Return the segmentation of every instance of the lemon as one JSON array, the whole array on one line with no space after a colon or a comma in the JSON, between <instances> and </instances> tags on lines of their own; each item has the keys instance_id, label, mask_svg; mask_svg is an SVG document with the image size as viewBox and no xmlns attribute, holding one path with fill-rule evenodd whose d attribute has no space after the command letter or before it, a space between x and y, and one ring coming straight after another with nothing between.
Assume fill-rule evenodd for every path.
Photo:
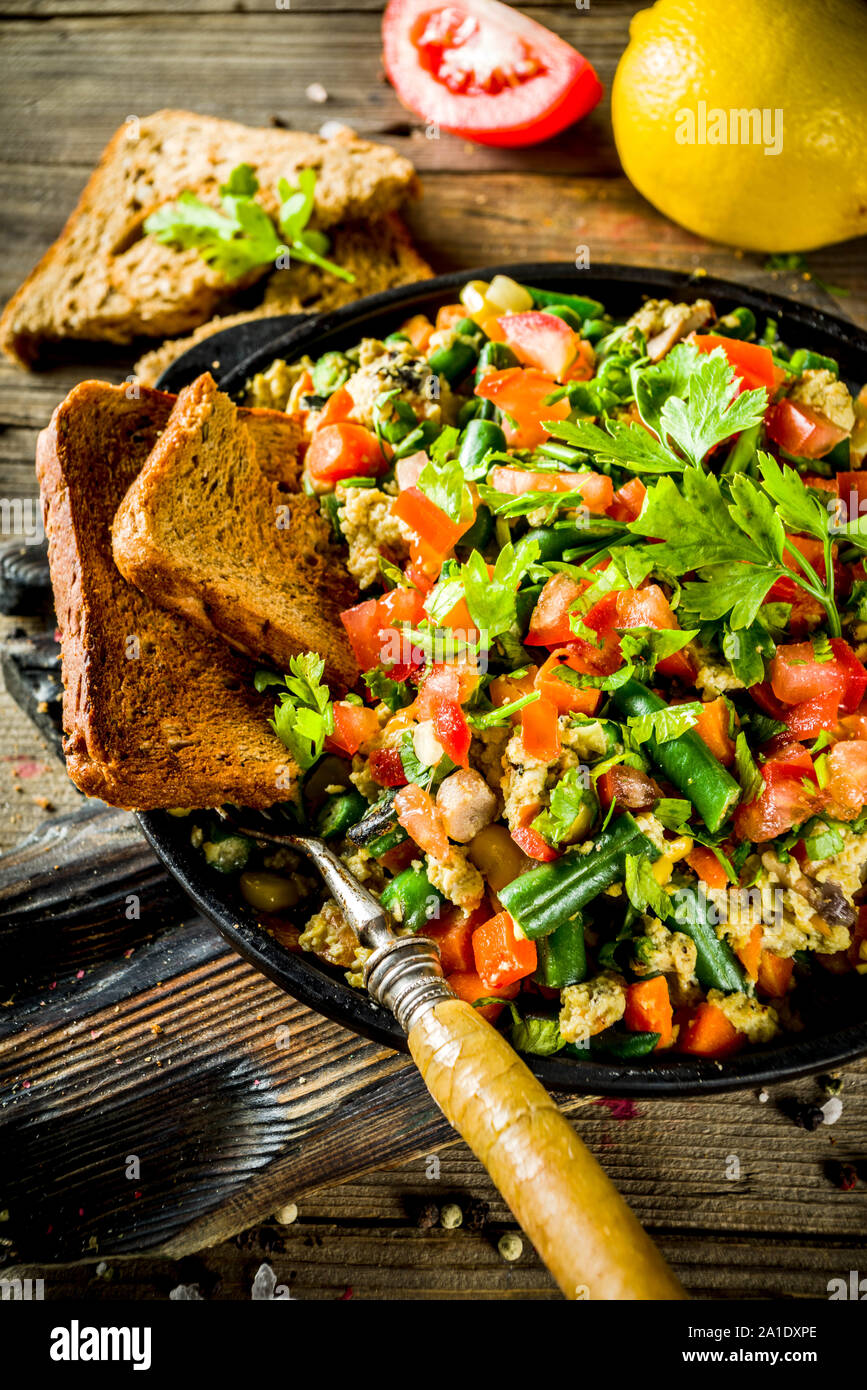
<instances>
[{"instance_id":1,"label":"lemon","mask_svg":"<svg viewBox=\"0 0 867 1390\"><path fill-rule=\"evenodd\" d=\"M635 15L611 91L615 141L626 174L640 192L664 214L705 238L764 252L805 251L867 232L867 5L856 0L661 0Z\"/></svg>"}]
</instances>

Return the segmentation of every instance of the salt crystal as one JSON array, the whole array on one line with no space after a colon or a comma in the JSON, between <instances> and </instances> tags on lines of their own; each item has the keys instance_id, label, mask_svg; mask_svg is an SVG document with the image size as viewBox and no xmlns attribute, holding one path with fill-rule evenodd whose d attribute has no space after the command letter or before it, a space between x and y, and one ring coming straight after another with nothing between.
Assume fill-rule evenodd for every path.
<instances>
[{"instance_id":1,"label":"salt crystal","mask_svg":"<svg viewBox=\"0 0 867 1390\"><path fill-rule=\"evenodd\" d=\"M170 1291L169 1298L172 1301L204 1301L199 1290L199 1285L194 1283L189 1285L179 1285Z\"/></svg>"},{"instance_id":2,"label":"salt crystal","mask_svg":"<svg viewBox=\"0 0 867 1390\"><path fill-rule=\"evenodd\" d=\"M317 104L322 104L328 101L328 95L327 91L321 83L312 83L307 88L305 94L308 100Z\"/></svg>"},{"instance_id":3,"label":"salt crystal","mask_svg":"<svg viewBox=\"0 0 867 1390\"><path fill-rule=\"evenodd\" d=\"M269 1264L263 1263L259 1268L253 1280L251 1295L252 1300L273 1300L277 1281L273 1270Z\"/></svg>"},{"instance_id":4,"label":"salt crystal","mask_svg":"<svg viewBox=\"0 0 867 1390\"><path fill-rule=\"evenodd\" d=\"M843 1107L843 1103L839 1096L833 1096L827 1101L820 1108L824 1117L824 1123L830 1125L836 1123L842 1115Z\"/></svg>"}]
</instances>

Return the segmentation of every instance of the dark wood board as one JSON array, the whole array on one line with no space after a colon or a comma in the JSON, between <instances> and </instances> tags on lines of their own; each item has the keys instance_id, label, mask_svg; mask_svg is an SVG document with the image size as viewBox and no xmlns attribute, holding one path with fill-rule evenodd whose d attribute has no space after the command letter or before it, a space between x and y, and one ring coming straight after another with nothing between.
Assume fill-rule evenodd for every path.
<instances>
[{"instance_id":1,"label":"dark wood board","mask_svg":"<svg viewBox=\"0 0 867 1390\"><path fill-rule=\"evenodd\" d=\"M299 1298L470 1298L551 1298L557 1294L529 1247L514 1267L497 1254L496 1237L514 1225L479 1167L434 1111L408 1063L309 1013L233 957L211 930L190 915L182 928L147 918L130 925L118 960L97 932L76 936L64 958L46 931L40 990L0 998L0 1058L11 1085L2 1092L2 1176L0 1254L48 1277L48 1295L164 1297L178 1283L200 1281L206 1296L243 1299L263 1257ZM432 141L378 78L380 0L297 0L283 13L269 0L187 0L183 7L126 0L7 0L1 22L0 298L5 299L56 235L107 138L127 115L176 104L260 124L275 118L306 129L337 118L410 154L423 174L425 196L408 213L414 233L438 270L534 256L561 260L583 243L593 260L679 266L770 286L867 323L864 239L809 256L815 276L850 293L834 300L813 280L765 272L762 258L708 244L663 220L622 178L610 133L607 99L591 119L547 148L516 153L478 149L446 135ZM753 1094L628 1106L567 1102L579 1129L697 1297L824 1297L828 1279L863 1264L867 1215L867 1065L847 1067L843 1119L810 1134L794 1126L784 1108L788 1096L815 1097L815 1082L801 1082L762 1104ZM0 497L32 497L34 437L63 393L88 374L122 381L134 358L97 349L38 377L0 366ZM56 809L73 810L82 802L24 716L0 693L0 847L7 848ZM528 8L590 56L608 87L637 4L606 0L581 13L570 4ZM423 1203L490 1204L484 1231L418 1228ZM233 1238L290 1200L300 1207L298 1222ZM838 1160L860 1164L861 1181L851 1193L833 1186ZM131 1152L145 1158L140 1184L126 1180L120 1164ZM311 80L329 90L324 106L307 100ZM426 1177L432 1153L439 1153L440 1178ZM732 1154L740 1160L741 1178L728 1179ZM289 1048L277 1046L278 1028L289 1027Z\"/></svg>"}]
</instances>

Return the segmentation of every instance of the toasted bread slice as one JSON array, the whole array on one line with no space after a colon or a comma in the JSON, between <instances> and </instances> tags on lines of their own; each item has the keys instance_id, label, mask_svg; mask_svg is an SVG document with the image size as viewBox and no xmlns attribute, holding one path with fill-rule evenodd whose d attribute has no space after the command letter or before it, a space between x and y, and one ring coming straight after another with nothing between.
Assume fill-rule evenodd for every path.
<instances>
[{"instance_id":1,"label":"toasted bread slice","mask_svg":"<svg viewBox=\"0 0 867 1390\"><path fill-rule=\"evenodd\" d=\"M434 271L415 250L406 227L396 213L374 221L348 222L333 229L330 256L355 275L355 282L350 284L313 266L297 262L289 268L273 271L264 286L263 302L250 309L215 317L186 337L168 340L159 347L143 355L136 365L136 375L141 384L154 386L163 371L190 347L210 336L239 323L280 314L319 313L333 310L356 299L394 287L430 278Z\"/></svg>"},{"instance_id":2,"label":"toasted bread slice","mask_svg":"<svg viewBox=\"0 0 867 1390\"><path fill-rule=\"evenodd\" d=\"M37 459L63 659L65 752L70 777L82 791L125 809L213 806L228 802L262 808L298 795L298 768L267 723L274 699L258 695L252 686L253 666L225 644L154 603L120 575L111 554L111 523L117 507L165 428L177 398L164 393L88 381L73 389L39 437ZM299 431L288 417L267 411L243 412L266 472L277 479L293 476L286 460L295 454Z\"/></svg>"},{"instance_id":3,"label":"toasted bread slice","mask_svg":"<svg viewBox=\"0 0 867 1390\"><path fill-rule=\"evenodd\" d=\"M117 510L112 529L114 561L125 578L162 606L179 612L206 632L216 633L250 657L285 671L292 656L311 649L323 656L328 682L342 693L358 679L359 672L338 615L357 599L357 589L331 540L329 524L321 516L317 499L268 479L258 463L254 429L207 373L180 392L162 436Z\"/></svg>"},{"instance_id":4,"label":"toasted bread slice","mask_svg":"<svg viewBox=\"0 0 867 1390\"><path fill-rule=\"evenodd\" d=\"M315 167L317 174L312 225L324 230L342 221L381 217L397 208L416 183L412 165L387 146L371 144L347 129L328 140L302 132L256 128L188 112L166 110L127 123L112 137L64 230L8 304L0 322L0 346L12 358L30 366L48 344L72 338L129 343L142 336L161 338L187 332L211 317L219 305L241 286L230 285L193 250L178 251L142 233L148 215L188 189L217 206L220 186L239 162L254 165L261 186L260 201L270 214L277 213L276 186L281 176L293 181L301 168ZM243 280L246 285L268 273L265 267Z\"/></svg>"}]
</instances>

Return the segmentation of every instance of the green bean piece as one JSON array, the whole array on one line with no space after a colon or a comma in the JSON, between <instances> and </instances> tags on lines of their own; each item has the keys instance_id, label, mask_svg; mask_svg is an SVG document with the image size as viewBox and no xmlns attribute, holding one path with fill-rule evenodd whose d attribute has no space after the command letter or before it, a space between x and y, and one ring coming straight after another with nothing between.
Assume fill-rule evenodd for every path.
<instances>
[{"instance_id":1,"label":"green bean piece","mask_svg":"<svg viewBox=\"0 0 867 1390\"><path fill-rule=\"evenodd\" d=\"M525 635L543 587L540 583L520 589L516 597L516 618L520 634Z\"/></svg>"},{"instance_id":2,"label":"green bean piece","mask_svg":"<svg viewBox=\"0 0 867 1390\"><path fill-rule=\"evenodd\" d=\"M478 509L472 526L455 544L456 550L462 553L469 553L473 550L483 551L492 539L494 532L494 519L489 509L481 504Z\"/></svg>"},{"instance_id":3,"label":"green bean piece","mask_svg":"<svg viewBox=\"0 0 867 1390\"><path fill-rule=\"evenodd\" d=\"M411 344L412 341L408 335L398 331L388 334L384 340L384 345L397 347L407 343Z\"/></svg>"},{"instance_id":4,"label":"green bean piece","mask_svg":"<svg viewBox=\"0 0 867 1390\"><path fill-rule=\"evenodd\" d=\"M537 969L533 976L535 982L548 988L561 989L584 980L586 976L587 964L583 922L579 913L574 919L564 922L552 934L537 941Z\"/></svg>"},{"instance_id":5,"label":"green bean piece","mask_svg":"<svg viewBox=\"0 0 867 1390\"><path fill-rule=\"evenodd\" d=\"M720 469L720 475L729 475L742 472L752 472L752 466L756 457L763 428L763 421L742 431L730 449Z\"/></svg>"},{"instance_id":6,"label":"green bean piece","mask_svg":"<svg viewBox=\"0 0 867 1390\"><path fill-rule=\"evenodd\" d=\"M327 399L341 386L347 381L352 371L352 365L342 352L330 351L322 355L315 364L312 370L313 387L317 395Z\"/></svg>"},{"instance_id":7,"label":"green bean piece","mask_svg":"<svg viewBox=\"0 0 867 1390\"><path fill-rule=\"evenodd\" d=\"M544 527L529 529L515 545L516 557L521 555L534 544L539 544L538 562L543 563L553 560L561 559L565 551L587 543L587 528L569 523L559 526Z\"/></svg>"},{"instance_id":8,"label":"green bean piece","mask_svg":"<svg viewBox=\"0 0 867 1390\"><path fill-rule=\"evenodd\" d=\"M485 401L478 397L474 396L468 399L462 404L458 413L457 424L462 431L474 418L495 418L493 417L483 417L482 408L486 405L493 405L493 403Z\"/></svg>"},{"instance_id":9,"label":"green bean piece","mask_svg":"<svg viewBox=\"0 0 867 1390\"><path fill-rule=\"evenodd\" d=\"M365 847L373 857L380 858L403 843L409 838L407 832L398 824L383 834L368 841Z\"/></svg>"},{"instance_id":10,"label":"green bean piece","mask_svg":"<svg viewBox=\"0 0 867 1390\"><path fill-rule=\"evenodd\" d=\"M613 326L612 321L608 319L591 317L583 320L581 328L581 337L587 341L595 344L610 332Z\"/></svg>"},{"instance_id":11,"label":"green bean piece","mask_svg":"<svg viewBox=\"0 0 867 1390\"><path fill-rule=\"evenodd\" d=\"M756 329L756 319L754 313L745 306L739 306L719 320L714 331L721 335L741 340L746 340L754 337Z\"/></svg>"},{"instance_id":12,"label":"green bean piece","mask_svg":"<svg viewBox=\"0 0 867 1390\"><path fill-rule=\"evenodd\" d=\"M565 853L557 860L542 864L518 877L499 891L500 901L526 936L534 940L550 935L560 925L574 916L594 898L625 876L625 855L644 856L655 862L660 852L641 831L631 815L625 811L596 837L593 849L585 854L576 849Z\"/></svg>"},{"instance_id":13,"label":"green bean piece","mask_svg":"<svg viewBox=\"0 0 867 1390\"><path fill-rule=\"evenodd\" d=\"M606 1055L625 1060L648 1055L654 1051L661 1035L653 1032L619 1033L613 1030L608 1030L589 1039L589 1050L591 1054ZM580 1055L588 1050L575 1047L575 1054Z\"/></svg>"},{"instance_id":14,"label":"green bean piece","mask_svg":"<svg viewBox=\"0 0 867 1390\"><path fill-rule=\"evenodd\" d=\"M577 333L581 333L583 318L569 305L561 303L557 303L546 306L544 312L562 320Z\"/></svg>"},{"instance_id":15,"label":"green bean piece","mask_svg":"<svg viewBox=\"0 0 867 1390\"><path fill-rule=\"evenodd\" d=\"M797 349L792 354L788 364L790 370L800 375L807 370L818 370L825 369L831 371L835 376L839 376L839 364L835 359L808 349Z\"/></svg>"},{"instance_id":16,"label":"green bean piece","mask_svg":"<svg viewBox=\"0 0 867 1390\"><path fill-rule=\"evenodd\" d=\"M404 437L393 451L393 459L398 460L428 448L438 436L441 427L433 421L426 419Z\"/></svg>"},{"instance_id":17,"label":"green bean piece","mask_svg":"<svg viewBox=\"0 0 867 1390\"><path fill-rule=\"evenodd\" d=\"M482 419L473 419L467 426L461 438L458 459L465 477L471 482L485 477L488 471L487 456L491 451L506 451L506 437L500 425L490 420Z\"/></svg>"},{"instance_id":18,"label":"green bean piece","mask_svg":"<svg viewBox=\"0 0 867 1390\"><path fill-rule=\"evenodd\" d=\"M717 935L714 924L710 919L711 905L706 894L690 885L676 888L671 900L673 909L665 922L672 930L679 931L690 937L696 945L696 974L700 984L707 989L714 988L725 992L740 991L744 986L743 973L728 943Z\"/></svg>"},{"instance_id":19,"label":"green bean piece","mask_svg":"<svg viewBox=\"0 0 867 1390\"><path fill-rule=\"evenodd\" d=\"M450 343L436 349L428 358L428 364L432 372L444 377L450 386L456 386L477 363L479 352L484 340L484 333L472 319L466 318L459 321L454 327Z\"/></svg>"},{"instance_id":20,"label":"green bean piece","mask_svg":"<svg viewBox=\"0 0 867 1390\"><path fill-rule=\"evenodd\" d=\"M385 790L376 802L370 806L365 814L348 832L348 837L353 843L364 846L393 829L398 821L394 805L396 789L390 788Z\"/></svg>"},{"instance_id":21,"label":"green bean piece","mask_svg":"<svg viewBox=\"0 0 867 1390\"><path fill-rule=\"evenodd\" d=\"M411 867L396 875L386 886L380 896L381 903L392 915L398 924L412 933L423 932L430 922L438 918L441 906L446 900L441 892L431 884L424 870Z\"/></svg>"},{"instance_id":22,"label":"green bean piece","mask_svg":"<svg viewBox=\"0 0 867 1390\"><path fill-rule=\"evenodd\" d=\"M605 306L599 301L584 296L562 293L558 291L547 291L524 285L523 287L531 295L534 305L540 309L546 310L550 304L569 307L582 319L589 318L599 318L605 314Z\"/></svg>"},{"instance_id":23,"label":"green bean piece","mask_svg":"<svg viewBox=\"0 0 867 1390\"><path fill-rule=\"evenodd\" d=\"M664 776L695 806L710 831L717 831L740 800L740 787L693 729L664 742L659 742L652 734L645 746L651 759ZM624 716L641 716L668 709L667 703L638 681L629 681L612 693L613 703Z\"/></svg>"},{"instance_id":24,"label":"green bean piece","mask_svg":"<svg viewBox=\"0 0 867 1390\"><path fill-rule=\"evenodd\" d=\"M349 828L361 820L367 809L367 802L360 792L353 790L329 797L321 808L315 822L316 833L324 839L330 839L344 836Z\"/></svg>"}]
</instances>

